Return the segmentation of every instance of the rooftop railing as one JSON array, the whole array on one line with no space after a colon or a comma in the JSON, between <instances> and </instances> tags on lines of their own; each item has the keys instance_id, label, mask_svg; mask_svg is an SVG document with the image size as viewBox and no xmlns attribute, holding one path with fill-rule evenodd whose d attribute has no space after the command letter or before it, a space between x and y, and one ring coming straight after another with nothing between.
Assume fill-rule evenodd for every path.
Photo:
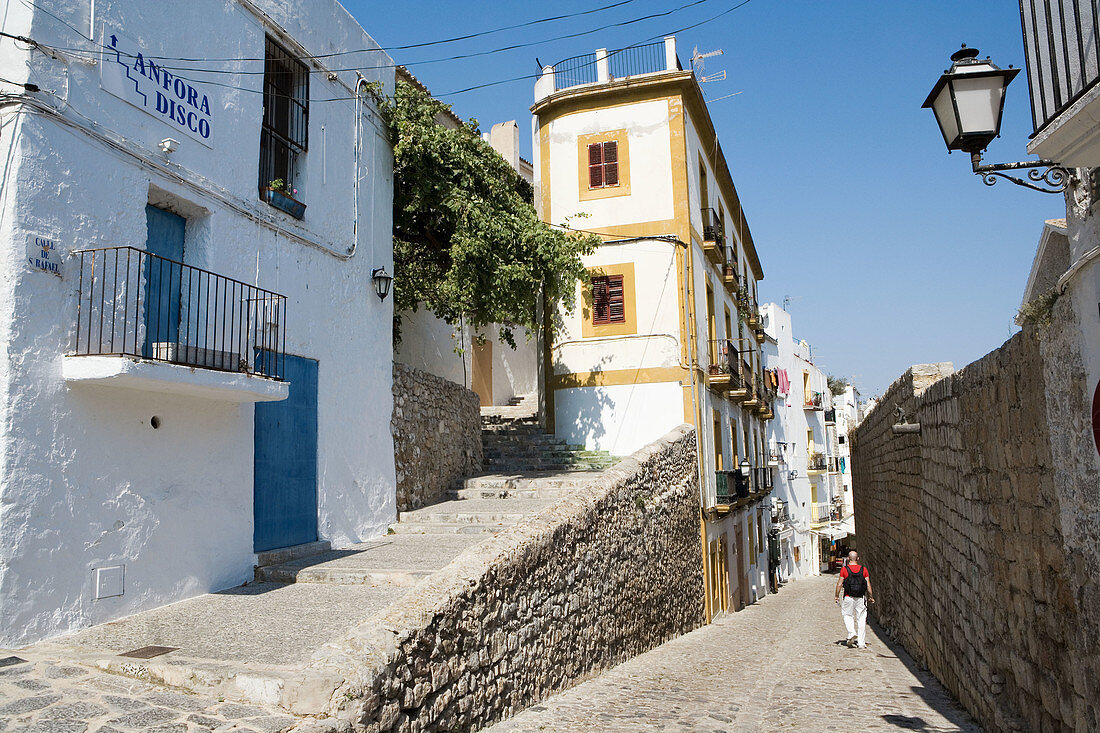
<instances>
[{"instance_id":1,"label":"rooftop railing","mask_svg":"<svg viewBox=\"0 0 1100 733\"><path fill-rule=\"evenodd\" d=\"M617 49L606 52L606 59L608 79L623 78L664 71L668 70L666 59L666 44L664 40L656 42ZM601 81L600 68L604 61L597 53L593 52L564 59L553 65L555 90L560 90ZM682 70L681 65L677 57L676 70Z\"/></svg>"},{"instance_id":2,"label":"rooftop railing","mask_svg":"<svg viewBox=\"0 0 1100 733\"><path fill-rule=\"evenodd\" d=\"M79 250L77 325L71 355L123 355L213 370L250 373L281 380L285 369L286 296L131 247Z\"/></svg>"}]
</instances>

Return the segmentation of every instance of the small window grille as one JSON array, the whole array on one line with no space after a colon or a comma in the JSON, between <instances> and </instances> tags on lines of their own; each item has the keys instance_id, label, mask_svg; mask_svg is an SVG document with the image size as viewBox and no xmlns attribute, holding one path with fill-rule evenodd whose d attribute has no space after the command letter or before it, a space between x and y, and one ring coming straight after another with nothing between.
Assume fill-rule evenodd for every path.
<instances>
[{"instance_id":1,"label":"small window grille","mask_svg":"<svg viewBox=\"0 0 1100 733\"><path fill-rule=\"evenodd\" d=\"M619 186L619 161L617 147L617 141L606 141L600 143L596 143L588 145L589 167L589 184L591 189L615 186Z\"/></svg>"},{"instance_id":2,"label":"small window grille","mask_svg":"<svg viewBox=\"0 0 1100 733\"><path fill-rule=\"evenodd\" d=\"M309 69L268 35L266 39L263 93L263 112L260 147L259 187L268 187L273 180L282 179L290 187L296 184L301 155L307 151L308 138Z\"/></svg>"},{"instance_id":3,"label":"small window grille","mask_svg":"<svg viewBox=\"0 0 1100 733\"><path fill-rule=\"evenodd\" d=\"M625 322L623 275L612 275L610 276L600 276L593 278L593 324L600 325Z\"/></svg>"}]
</instances>

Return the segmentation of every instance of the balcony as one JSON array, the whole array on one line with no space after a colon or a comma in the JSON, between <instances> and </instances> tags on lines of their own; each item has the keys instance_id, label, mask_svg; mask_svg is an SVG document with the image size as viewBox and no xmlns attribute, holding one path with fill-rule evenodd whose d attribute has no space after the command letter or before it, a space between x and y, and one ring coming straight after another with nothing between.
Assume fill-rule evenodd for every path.
<instances>
[{"instance_id":1,"label":"balcony","mask_svg":"<svg viewBox=\"0 0 1100 733\"><path fill-rule=\"evenodd\" d=\"M273 292L128 246L78 251L78 295L74 343L62 370L68 382L126 387L241 402L253 402L285 399L289 388L284 381L286 298Z\"/></svg>"},{"instance_id":2,"label":"balcony","mask_svg":"<svg viewBox=\"0 0 1100 733\"><path fill-rule=\"evenodd\" d=\"M830 473L838 473L838 459L834 456L830 456L827 460L827 471Z\"/></svg>"},{"instance_id":3,"label":"balcony","mask_svg":"<svg viewBox=\"0 0 1100 733\"><path fill-rule=\"evenodd\" d=\"M808 463L808 471L813 472L819 472L827 470L827 461L824 454L818 452L814 452L809 456Z\"/></svg>"},{"instance_id":4,"label":"balcony","mask_svg":"<svg viewBox=\"0 0 1100 733\"><path fill-rule=\"evenodd\" d=\"M580 55L562 60L552 66L554 89L561 90L583 85L609 81L614 79L681 69L680 61L675 56L670 64L666 42L662 41L613 50Z\"/></svg>"},{"instance_id":5,"label":"balcony","mask_svg":"<svg viewBox=\"0 0 1100 733\"><path fill-rule=\"evenodd\" d=\"M720 268L725 264L727 247L725 243L724 228L723 222L714 209L704 207L702 211L703 231L703 252L711 262Z\"/></svg>"},{"instance_id":6,"label":"balcony","mask_svg":"<svg viewBox=\"0 0 1100 733\"><path fill-rule=\"evenodd\" d=\"M766 338L766 334L764 329L760 327L753 328L753 334L755 339L758 344L764 344Z\"/></svg>"},{"instance_id":7,"label":"balcony","mask_svg":"<svg viewBox=\"0 0 1100 733\"><path fill-rule=\"evenodd\" d=\"M824 419L826 424L836 424L836 415L835 408L829 408L824 411Z\"/></svg>"},{"instance_id":8,"label":"balcony","mask_svg":"<svg viewBox=\"0 0 1100 733\"><path fill-rule=\"evenodd\" d=\"M1055 3L1050 0L1021 0L1020 5L1034 128L1035 132L1028 146L1028 152L1069 167L1100 167L1100 136L1096 132L1096 121L1100 116L1100 70L1096 57L1097 37L1096 3Z\"/></svg>"},{"instance_id":9,"label":"balcony","mask_svg":"<svg viewBox=\"0 0 1100 733\"><path fill-rule=\"evenodd\" d=\"M828 502L816 503L811 504L811 523L815 525L820 525L825 524L832 520L835 513L833 504Z\"/></svg>"},{"instance_id":10,"label":"balcony","mask_svg":"<svg viewBox=\"0 0 1100 733\"><path fill-rule=\"evenodd\" d=\"M736 267L736 256L732 247L727 247L724 263L722 267L722 279L723 283L730 295L736 297L739 287L739 276Z\"/></svg>"},{"instance_id":11,"label":"balcony","mask_svg":"<svg viewBox=\"0 0 1100 733\"><path fill-rule=\"evenodd\" d=\"M707 370L707 386L717 391L724 391L740 381L737 367L738 359L738 353L732 342L726 339L708 341L709 351L708 349L709 362Z\"/></svg>"},{"instance_id":12,"label":"balcony","mask_svg":"<svg viewBox=\"0 0 1100 733\"><path fill-rule=\"evenodd\" d=\"M765 466L754 468L752 472L753 487L754 493L766 493L771 491L773 487L773 483L772 470Z\"/></svg>"},{"instance_id":13,"label":"balcony","mask_svg":"<svg viewBox=\"0 0 1100 733\"><path fill-rule=\"evenodd\" d=\"M752 469L747 477L743 475L740 470L720 470L715 472L716 494L716 503L721 511L727 511L756 502L772 488L770 478L770 469ZM767 477L761 476L758 481L757 474L763 471L767 472Z\"/></svg>"},{"instance_id":14,"label":"balcony","mask_svg":"<svg viewBox=\"0 0 1100 733\"><path fill-rule=\"evenodd\" d=\"M759 317L759 309L756 300L746 287L742 287L738 294L737 307L742 318L750 329L755 329L760 326Z\"/></svg>"},{"instance_id":15,"label":"balcony","mask_svg":"<svg viewBox=\"0 0 1100 733\"><path fill-rule=\"evenodd\" d=\"M824 410L824 396L822 392L815 391L808 394L805 399L804 404L804 409L809 410Z\"/></svg>"}]
</instances>

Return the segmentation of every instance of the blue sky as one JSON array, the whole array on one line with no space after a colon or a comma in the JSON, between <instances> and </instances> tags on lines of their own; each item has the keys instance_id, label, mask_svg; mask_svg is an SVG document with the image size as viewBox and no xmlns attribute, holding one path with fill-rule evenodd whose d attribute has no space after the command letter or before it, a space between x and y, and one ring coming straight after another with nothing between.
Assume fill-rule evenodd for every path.
<instances>
[{"instance_id":1,"label":"blue sky","mask_svg":"<svg viewBox=\"0 0 1100 733\"><path fill-rule=\"evenodd\" d=\"M1028 191L1003 181L989 188L970 172L967 156L947 153L930 111L919 107L960 43L979 48L1001 66L1025 66L1017 4L1011 1L825 2L818 0L753 0L721 18L677 35L681 59L686 64L692 48L724 50L724 56L707 60L707 71L727 70L727 81L705 84L714 120L766 272L761 287L762 302L790 300L796 335L814 345L817 363L829 373L851 377L866 396L880 393L912 363L953 360L957 369L999 346L1015 329L1012 323L1044 220L1064 216L1062 197ZM462 117L476 117L485 129L498 120L518 119L525 158L530 156L530 112L533 80L521 80L449 97L450 91L536 72L536 57L546 64L602 47L619 48L705 20L735 5L735 0L706 0L671 15L571 39L545 40L686 5L690 0L633 0L608 11L444 45L392 53ZM550 4L406 0L397 12L379 12L379 4L346 0L346 6L383 47L419 43L612 4L615 0L569 1ZM1026 73L1010 85L1002 134L985 157L990 162L1024 160L1031 123ZM424 60L536 41L531 47L464 60L422 65Z\"/></svg>"}]
</instances>

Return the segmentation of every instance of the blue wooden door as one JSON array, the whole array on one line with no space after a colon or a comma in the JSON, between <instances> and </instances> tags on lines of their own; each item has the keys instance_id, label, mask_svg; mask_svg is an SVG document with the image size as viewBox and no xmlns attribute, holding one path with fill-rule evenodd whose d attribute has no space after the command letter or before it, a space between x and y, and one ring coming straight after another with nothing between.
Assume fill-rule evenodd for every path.
<instances>
[{"instance_id":1,"label":"blue wooden door","mask_svg":"<svg viewBox=\"0 0 1100 733\"><path fill-rule=\"evenodd\" d=\"M184 252L184 238L186 219L148 204L146 208L147 228L146 251L158 257L145 257L145 278L144 321L146 336L142 354L147 357L154 356L165 359L168 354L159 352L154 354L153 343L178 343L181 305L180 270Z\"/></svg>"},{"instance_id":2,"label":"blue wooden door","mask_svg":"<svg viewBox=\"0 0 1100 733\"><path fill-rule=\"evenodd\" d=\"M255 408L254 499L254 548L256 552L316 541L317 531L318 361L287 355L284 359L284 378L291 384L288 399L276 402L257 403Z\"/></svg>"}]
</instances>

